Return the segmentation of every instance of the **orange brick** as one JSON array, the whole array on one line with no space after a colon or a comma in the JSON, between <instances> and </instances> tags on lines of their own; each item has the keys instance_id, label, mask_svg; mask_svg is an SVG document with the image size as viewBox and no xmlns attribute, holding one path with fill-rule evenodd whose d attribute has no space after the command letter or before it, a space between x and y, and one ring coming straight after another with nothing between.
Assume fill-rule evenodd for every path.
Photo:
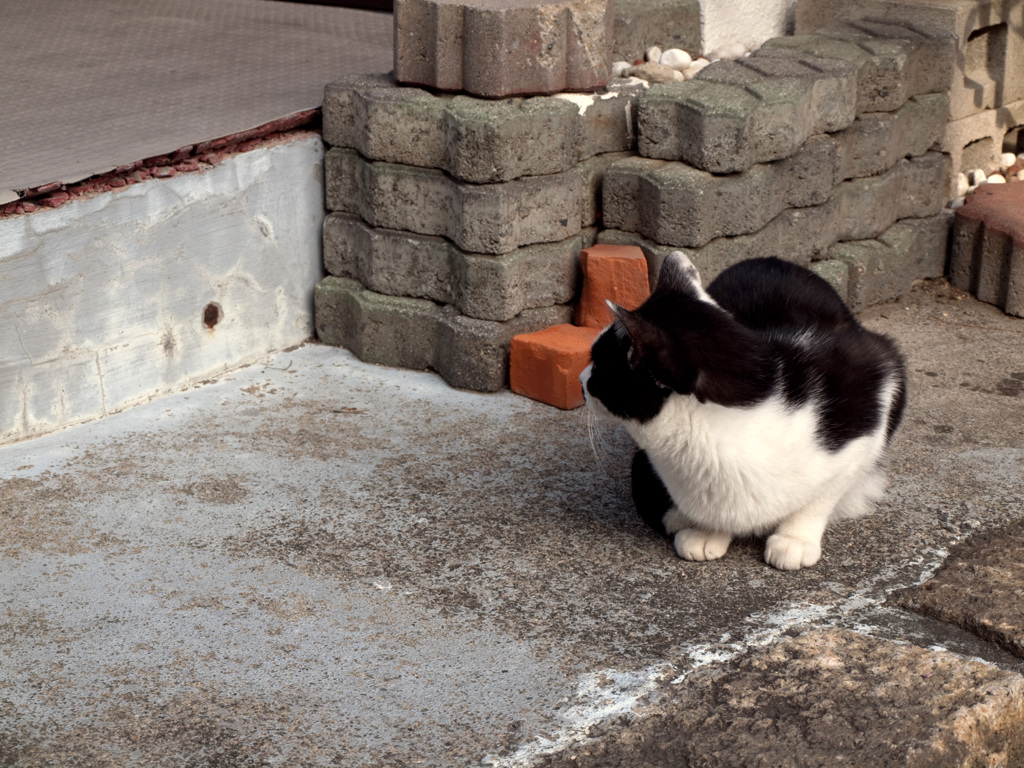
<instances>
[{"instance_id":1,"label":"orange brick","mask_svg":"<svg viewBox=\"0 0 1024 768\"><path fill-rule=\"evenodd\" d=\"M516 335L511 342L510 377L511 389L518 394L564 409L576 408L585 402L578 376L589 363L591 346L601 329L563 324L533 333Z\"/></svg>"},{"instance_id":2,"label":"orange brick","mask_svg":"<svg viewBox=\"0 0 1024 768\"><path fill-rule=\"evenodd\" d=\"M580 263L583 275L583 288L575 319L576 325L603 328L612 322L612 315L604 300L610 300L627 309L636 309L650 296L647 262L640 247L602 244L581 250Z\"/></svg>"}]
</instances>

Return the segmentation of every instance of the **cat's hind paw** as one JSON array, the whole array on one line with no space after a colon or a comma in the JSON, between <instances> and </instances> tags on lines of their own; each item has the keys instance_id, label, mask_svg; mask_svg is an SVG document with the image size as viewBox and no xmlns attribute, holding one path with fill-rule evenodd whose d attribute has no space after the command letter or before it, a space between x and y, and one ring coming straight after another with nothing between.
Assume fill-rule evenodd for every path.
<instances>
[{"instance_id":1,"label":"cat's hind paw","mask_svg":"<svg viewBox=\"0 0 1024 768\"><path fill-rule=\"evenodd\" d=\"M725 554L731 541L731 535L726 533L711 532L690 528L685 528L675 533L674 544L677 554L684 559L694 561L703 561L719 559Z\"/></svg>"},{"instance_id":2,"label":"cat's hind paw","mask_svg":"<svg viewBox=\"0 0 1024 768\"><path fill-rule=\"evenodd\" d=\"M767 539L765 550L765 561L772 566L780 570L796 570L816 564L821 556L821 549L820 542L805 541L785 534L774 534Z\"/></svg>"}]
</instances>

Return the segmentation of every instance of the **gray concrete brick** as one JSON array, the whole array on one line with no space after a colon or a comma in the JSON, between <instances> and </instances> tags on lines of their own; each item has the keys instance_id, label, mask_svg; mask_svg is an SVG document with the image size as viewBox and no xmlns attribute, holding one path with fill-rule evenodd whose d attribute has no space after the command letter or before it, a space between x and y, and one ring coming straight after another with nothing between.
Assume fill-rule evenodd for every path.
<instances>
[{"instance_id":1,"label":"gray concrete brick","mask_svg":"<svg viewBox=\"0 0 1024 768\"><path fill-rule=\"evenodd\" d=\"M345 278L327 277L318 283L314 292L314 311L317 336L324 343L347 348L364 361L388 366L424 370L433 366L442 306L423 299L388 296L367 291L357 281Z\"/></svg>"},{"instance_id":2,"label":"gray concrete brick","mask_svg":"<svg viewBox=\"0 0 1024 768\"><path fill-rule=\"evenodd\" d=\"M436 371L452 386L479 391L495 391L507 386L509 349L512 336L571 321L572 307L558 306L528 310L504 323L464 317L453 308L422 299L387 296L369 291L355 280L329 276L316 285L314 296L317 335L324 343L346 347L363 361L396 367Z\"/></svg>"},{"instance_id":3,"label":"gray concrete brick","mask_svg":"<svg viewBox=\"0 0 1024 768\"><path fill-rule=\"evenodd\" d=\"M546 176L527 177L500 184L476 185L456 181L438 170L396 164L367 162L354 151L334 148L325 154L326 197L328 210L358 215L371 226L446 237L465 251L492 254L507 253L523 245L564 240L580 231L583 185L582 177L575 170Z\"/></svg>"},{"instance_id":4,"label":"gray concrete brick","mask_svg":"<svg viewBox=\"0 0 1024 768\"><path fill-rule=\"evenodd\" d=\"M826 259L810 263L809 269L827 282L835 289L844 302L848 301L849 283L849 265L837 259Z\"/></svg>"},{"instance_id":5,"label":"gray concrete brick","mask_svg":"<svg viewBox=\"0 0 1024 768\"><path fill-rule=\"evenodd\" d=\"M945 114L948 108L948 99L943 94L927 94L911 98L898 111L887 113L872 113L860 115L850 127L833 135L839 146L839 179L848 179L869 176L885 172L904 157L922 155L942 138Z\"/></svg>"},{"instance_id":6,"label":"gray concrete brick","mask_svg":"<svg viewBox=\"0 0 1024 768\"><path fill-rule=\"evenodd\" d=\"M752 233L759 230L786 208L819 205L828 200L833 191L838 160L836 143L831 137L819 135L808 139L799 152L779 162L756 165L741 173L716 175L679 163L640 157L627 158L612 165L605 175L603 201L605 227L637 232L655 241L678 246L698 248L719 237Z\"/></svg>"},{"instance_id":7,"label":"gray concrete brick","mask_svg":"<svg viewBox=\"0 0 1024 768\"><path fill-rule=\"evenodd\" d=\"M324 227L324 258L327 271L334 276L356 279L370 290L382 294L420 298L451 305L467 316L486 320L507 321L529 309L569 303L576 294L579 281L578 258L580 249L591 245L597 232L589 229L564 241L523 247L499 256L466 253L443 238L371 227L353 215L333 213L327 216Z\"/></svg>"},{"instance_id":8,"label":"gray concrete brick","mask_svg":"<svg viewBox=\"0 0 1024 768\"><path fill-rule=\"evenodd\" d=\"M688 82L653 86L640 100L638 107L638 149L644 157L683 161L699 169L719 173L742 171L753 165L791 156L814 134L839 130L850 125L854 118L855 68L846 62L816 57L805 52L765 49L744 60L716 62L705 68L695 79Z\"/></svg>"},{"instance_id":9,"label":"gray concrete brick","mask_svg":"<svg viewBox=\"0 0 1024 768\"><path fill-rule=\"evenodd\" d=\"M613 35L613 13L607 0L564 0L545 3L484 0L397 0L395 4L395 78L400 82L451 91L462 91L491 99L523 94L548 94L563 91L585 91L598 89L607 83Z\"/></svg>"},{"instance_id":10,"label":"gray concrete brick","mask_svg":"<svg viewBox=\"0 0 1024 768\"><path fill-rule=\"evenodd\" d=\"M766 41L764 48L785 49L849 63L855 67L857 84L856 113L889 112L897 109L916 93L911 88L922 79L913 68L920 62L920 66L926 65L916 53L921 43L909 40L873 38L851 35L844 39L836 33L832 36L813 34L776 38Z\"/></svg>"},{"instance_id":11,"label":"gray concrete brick","mask_svg":"<svg viewBox=\"0 0 1024 768\"><path fill-rule=\"evenodd\" d=\"M1017 126L1024 125L1024 99L997 108L985 110L946 124L939 148L950 155L953 173L964 172L980 167L987 172L995 169L1006 132ZM954 197L951 190L948 198Z\"/></svg>"},{"instance_id":12,"label":"gray concrete brick","mask_svg":"<svg viewBox=\"0 0 1024 768\"><path fill-rule=\"evenodd\" d=\"M433 95L422 89L396 85L388 75L353 75L327 85L323 111L324 140L332 146L355 149L366 159L441 169L459 179L475 183L492 183L526 176L545 175L568 170L581 161L599 154L631 150L635 144L633 107L644 87L619 80L600 93L527 98L513 98L495 101L462 96Z\"/></svg>"},{"instance_id":13,"label":"gray concrete brick","mask_svg":"<svg viewBox=\"0 0 1024 768\"><path fill-rule=\"evenodd\" d=\"M896 300L908 292L916 279L941 277L945 274L947 259L947 246L950 227L950 214L945 211L929 218L904 220L896 223L875 239L839 243L828 250L827 260L847 265L848 289L846 299L852 310L858 311L872 305Z\"/></svg>"},{"instance_id":14,"label":"gray concrete brick","mask_svg":"<svg viewBox=\"0 0 1024 768\"><path fill-rule=\"evenodd\" d=\"M904 0L894 3L883 0L802 0L797 7L795 31L799 34L814 32L825 25L834 26L837 21L846 21L872 34L911 38L916 33L923 39L924 59L921 75L930 80L926 90L945 93L950 97L949 119L958 120L987 109L997 108L1024 98L1024 80L1013 75L1024 70L1024 35L1020 34L1021 25L1020 4L1011 2L989 2L985 0L950 0L946 3L927 0Z\"/></svg>"},{"instance_id":15,"label":"gray concrete brick","mask_svg":"<svg viewBox=\"0 0 1024 768\"><path fill-rule=\"evenodd\" d=\"M867 18L844 20L834 20L815 30L815 34L870 47L872 40L902 41L909 44L906 48L907 59L904 71L908 94L940 93L948 96L949 86L955 72L956 40L953 35L909 19L904 23Z\"/></svg>"},{"instance_id":16,"label":"gray concrete brick","mask_svg":"<svg viewBox=\"0 0 1024 768\"><path fill-rule=\"evenodd\" d=\"M603 196L604 180L609 169L616 163L633 156L629 153L610 153L593 157L580 163L574 168L574 172L578 174L582 181L581 214L581 227L587 227L600 223L603 218Z\"/></svg>"},{"instance_id":17,"label":"gray concrete brick","mask_svg":"<svg viewBox=\"0 0 1024 768\"><path fill-rule=\"evenodd\" d=\"M786 209L755 233L731 237L720 237L699 248L690 248L645 237L641 233L607 228L598 234L598 242L641 246L647 256L653 285L662 261L670 250L682 249L709 278L734 263L747 258L773 255L807 266L814 260L827 258L827 252L838 241L875 239L900 219L934 217L943 210L942 186L948 170L948 159L939 153L930 152L922 157L902 160L882 176L850 180L838 184L832 197L823 205Z\"/></svg>"},{"instance_id":18,"label":"gray concrete brick","mask_svg":"<svg viewBox=\"0 0 1024 768\"><path fill-rule=\"evenodd\" d=\"M389 74L348 75L325 86L323 109L323 138L327 144L338 147L356 149L366 158L431 168L442 168L445 155L445 111L451 99L435 96L422 89L397 86Z\"/></svg>"},{"instance_id":19,"label":"gray concrete brick","mask_svg":"<svg viewBox=\"0 0 1024 768\"><path fill-rule=\"evenodd\" d=\"M659 44L663 49L678 48L695 55L701 51L701 25L699 0L615 0L614 5L614 41L611 60L624 60L630 62L643 57L648 47Z\"/></svg>"}]
</instances>

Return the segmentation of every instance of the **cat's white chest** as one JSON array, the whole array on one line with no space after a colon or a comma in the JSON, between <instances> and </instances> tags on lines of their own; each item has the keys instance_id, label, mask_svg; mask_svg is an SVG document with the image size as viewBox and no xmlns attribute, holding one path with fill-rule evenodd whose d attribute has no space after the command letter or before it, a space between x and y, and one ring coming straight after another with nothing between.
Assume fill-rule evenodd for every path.
<instances>
[{"instance_id":1,"label":"cat's white chest","mask_svg":"<svg viewBox=\"0 0 1024 768\"><path fill-rule=\"evenodd\" d=\"M813 406L787 407L777 397L748 408L732 408L698 401L691 396L673 395L656 418L642 425L629 425L634 438L646 452L679 509L698 526L739 534L758 533L772 528L777 522L810 502L846 474L850 466L861 466L875 443L881 451L881 441L868 438L856 439L837 452L825 451L816 438L817 417Z\"/></svg>"}]
</instances>

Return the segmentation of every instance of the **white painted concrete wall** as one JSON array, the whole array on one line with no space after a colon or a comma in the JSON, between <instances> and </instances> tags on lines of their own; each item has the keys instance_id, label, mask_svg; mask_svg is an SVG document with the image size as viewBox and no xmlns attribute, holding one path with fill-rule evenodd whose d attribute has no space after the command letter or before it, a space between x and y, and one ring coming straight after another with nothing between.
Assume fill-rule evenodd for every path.
<instances>
[{"instance_id":1,"label":"white painted concrete wall","mask_svg":"<svg viewBox=\"0 0 1024 768\"><path fill-rule=\"evenodd\" d=\"M737 43L747 50L755 49L768 39L793 33L796 0L701 0L701 38L704 53L712 55Z\"/></svg>"},{"instance_id":2,"label":"white painted concrete wall","mask_svg":"<svg viewBox=\"0 0 1024 768\"><path fill-rule=\"evenodd\" d=\"M303 341L313 333L312 290L322 275L323 149L319 137L307 135L228 158L210 170L136 184L123 189L0 222L0 444L99 417L188 386L214 374L256 361L266 354ZM211 330L203 325L203 310L211 301L223 308L222 320Z\"/></svg>"}]
</instances>

